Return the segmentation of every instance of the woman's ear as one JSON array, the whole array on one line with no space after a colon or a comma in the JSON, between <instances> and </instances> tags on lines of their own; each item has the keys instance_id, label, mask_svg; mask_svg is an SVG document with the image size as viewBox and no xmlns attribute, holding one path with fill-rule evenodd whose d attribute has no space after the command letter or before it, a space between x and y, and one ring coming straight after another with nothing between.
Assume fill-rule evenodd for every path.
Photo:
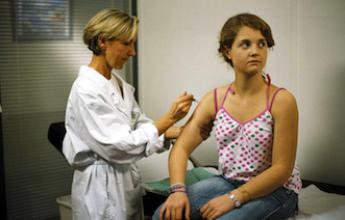
<instances>
[{"instance_id":1,"label":"woman's ear","mask_svg":"<svg viewBox=\"0 0 345 220\"><path fill-rule=\"evenodd\" d=\"M103 34L100 34L98 37L98 45L102 52L103 51L106 49L106 39L105 39Z\"/></svg>"}]
</instances>

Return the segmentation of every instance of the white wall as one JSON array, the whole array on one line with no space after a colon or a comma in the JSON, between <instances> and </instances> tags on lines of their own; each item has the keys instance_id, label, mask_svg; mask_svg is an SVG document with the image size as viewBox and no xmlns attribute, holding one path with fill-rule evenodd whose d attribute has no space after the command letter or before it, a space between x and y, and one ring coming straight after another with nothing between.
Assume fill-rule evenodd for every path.
<instances>
[{"instance_id":1,"label":"white wall","mask_svg":"<svg viewBox=\"0 0 345 220\"><path fill-rule=\"evenodd\" d=\"M298 39L298 77L297 82L299 90L298 96L299 100L301 117L300 126L300 136L298 162L304 175L309 178L341 185L345 185L345 174L344 170L345 164L345 100L344 96L345 92L345 58L344 54L345 48L345 1L339 0L325 1L305 0L300 2L299 6Z\"/></svg>"},{"instance_id":2,"label":"white wall","mask_svg":"<svg viewBox=\"0 0 345 220\"><path fill-rule=\"evenodd\" d=\"M341 56L345 48L343 40L345 36L344 19L345 0L323 0L263 0L259 1L251 0L236 1L232 0L185 0L138 0L138 11L140 23L138 55L139 59L139 96L141 105L146 113L153 118L157 118L166 111L176 96L184 91L192 92L198 100L208 91L218 86L230 83L233 79L233 72L220 58L217 53L217 43L219 31L224 23L230 16L243 12L255 13L265 19L271 26L276 45L270 55L266 70L272 77L274 83L290 90L295 94L299 104L300 116L300 130L298 156L297 162L301 169L303 177L307 179L345 185L345 176L342 170L345 164L343 147L345 142L343 131L345 126L344 115L344 98L340 98L345 90L341 85L345 80L345 56ZM167 174L167 155L160 155L140 162L145 180L155 179ZM217 163L215 142L213 137L196 150L195 155L201 161L206 164ZM330 159L326 164L324 160L325 156Z\"/></svg>"}]
</instances>

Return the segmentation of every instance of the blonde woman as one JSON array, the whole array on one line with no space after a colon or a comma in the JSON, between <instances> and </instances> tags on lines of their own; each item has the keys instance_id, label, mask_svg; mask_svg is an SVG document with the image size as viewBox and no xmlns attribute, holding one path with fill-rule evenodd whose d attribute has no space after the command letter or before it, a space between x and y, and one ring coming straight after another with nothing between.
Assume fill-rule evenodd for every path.
<instances>
[{"instance_id":1,"label":"blonde woman","mask_svg":"<svg viewBox=\"0 0 345 220\"><path fill-rule=\"evenodd\" d=\"M175 138L179 135L181 127L170 127L188 113L193 99L192 95L184 93L175 100L166 114L154 122L145 115L137 104L133 95L134 89L112 70L122 68L129 58L136 54L134 46L136 40L138 24L137 18L115 9L104 9L91 18L84 30L83 41L93 53L92 59L88 65L81 66L78 76L73 85L68 99L65 122L67 132L63 144L63 153L74 170L72 189L72 199L73 219L82 220L97 220L104 219L123 220L127 219L136 220L142 219L142 203L141 199L143 191L140 185L140 175L135 162L156 152L162 150L164 138L168 139Z\"/></svg>"}]
</instances>

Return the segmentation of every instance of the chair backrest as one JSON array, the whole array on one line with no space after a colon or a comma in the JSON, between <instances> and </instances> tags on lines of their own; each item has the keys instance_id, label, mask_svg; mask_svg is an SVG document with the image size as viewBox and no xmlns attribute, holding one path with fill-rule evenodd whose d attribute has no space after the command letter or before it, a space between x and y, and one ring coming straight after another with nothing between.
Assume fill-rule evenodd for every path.
<instances>
[{"instance_id":1,"label":"chair backrest","mask_svg":"<svg viewBox=\"0 0 345 220\"><path fill-rule=\"evenodd\" d=\"M48 139L53 146L62 154L62 145L63 141L66 131L65 127L64 122L56 122L51 124L50 125L48 131Z\"/></svg>"}]
</instances>

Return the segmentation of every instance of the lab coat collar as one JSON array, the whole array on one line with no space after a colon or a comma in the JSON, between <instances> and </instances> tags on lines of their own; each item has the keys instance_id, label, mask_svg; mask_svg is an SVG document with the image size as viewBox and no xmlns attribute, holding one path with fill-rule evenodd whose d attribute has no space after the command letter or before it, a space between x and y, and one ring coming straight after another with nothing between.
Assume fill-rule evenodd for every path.
<instances>
[{"instance_id":1,"label":"lab coat collar","mask_svg":"<svg viewBox=\"0 0 345 220\"><path fill-rule=\"evenodd\" d=\"M92 81L94 81L97 85L101 85L102 86L107 83L107 79L104 76L94 69L88 66L81 66L79 72L79 76L81 77L85 77L91 80Z\"/></svg>"},{"instance_id":2,"label":"lab coat collar","mask_svg":"<svg viewBox=\"0 0 345 220\"><path fill-rule=\"evenodd\" d=\"M116 93L121 104L124 105L125 109L130 110L133 104L133 98L134 88L124 80L122 78L117 72L113 71L112 70L112 75L116 78L116 82L119 83L118 80L120 80L122 85L123 93L123 99L121 95L122 94ZM131 116L131 111L130 111L126 113L129 115L127 116Z\"/></svg>"},{"instance_id":3,"label":"lab coat collar","mask_svg":"<svg viewBox=\"0 0 345 220\"><path fill-rule=\"evenodd\" d=\"M115 76L116 76L117 79L121 81L124 91L124 94L126 91L128 96L126 97L130 97L132 93L133 94L135 90L135 88L129 84L124 80L122 78L116 71L112 71L111 74Z\"/></svg>"}]
</instances>

